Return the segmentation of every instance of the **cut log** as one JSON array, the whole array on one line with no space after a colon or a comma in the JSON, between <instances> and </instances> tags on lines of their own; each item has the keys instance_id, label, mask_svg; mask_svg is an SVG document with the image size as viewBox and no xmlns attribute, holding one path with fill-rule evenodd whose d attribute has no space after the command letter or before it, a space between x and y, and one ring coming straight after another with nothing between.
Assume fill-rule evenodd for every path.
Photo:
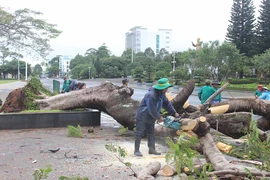
<instances>
[{"instance_id":1,"label":"cut log","mask_svg":"<svg viewBox=\"0 0 270 180\"><path fill-rule=\"evenodd\" d=\"M237 113L217 114L206 114L205 116L208 122L212 128L217 130L228 136L235 138L239 138L244 135L245 135L245 132L249 129L251 118L251 113L245 112L239 112Z\"/></svg>"},{"instance_id":2,"label":"cut log","mask_svg":"<svg viewBox=\"0 0 270 180\"><path fill-rule=\"evenodd\" d=\"M145 180L146 179L155 179L154 177L158 172L160 170L161 166L160 162L156 161L155 161L153 162L152 162L149 164L147 166L137 173L136 172L136 177L139 179Z\"/></svg>"},{"instance_id":3,"label":"cut log","mask_svg":"<svg viewBox=\"0 0 270 180\"><path fill-rule=\"evenodd\" d=\"M270 119L270 101L268 101L260 99L242 98L238 98L236 99L232 99L225 101L219 103L212 106L213 107L219 106L222 105L229 105L229 107L227 111L224 113L239 112L251 112L253 109L253 113L259 115L260 115L268 119Z\"/></svg>"},{"instance_id":4,"label":"cut log","mask_svg":"<svg viewBox=\"0 0 270 180\"><path fill-rule=\"evenodd\" d=\"M174 166L172 165L165 165L163 168L163 175L166 177L170 177L176 174L176 170Z\"/></svg>"},{"instance_id":5,"label":"cut log","mask_svg":"<svg viewBox=\"0 0 270 180\"><path fill-rule=\"evenodd\" d=\"M258 120L257 118L257 127L264 131L270 130L270 120L266 118L262 117L261 116Z\"/></svg>"}]
</instances>

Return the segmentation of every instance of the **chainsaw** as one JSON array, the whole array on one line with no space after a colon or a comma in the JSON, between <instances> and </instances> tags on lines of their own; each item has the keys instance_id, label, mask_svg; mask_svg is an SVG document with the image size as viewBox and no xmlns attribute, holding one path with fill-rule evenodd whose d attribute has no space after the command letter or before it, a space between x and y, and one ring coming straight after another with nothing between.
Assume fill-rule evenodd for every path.
<instances>
[{"instance_id":1,"label":"chainsaw","mask_svg":"<svg viewBox=\"0 0 270 180\"><path fill-rule=\"evenodd\" d=\"M182 119L181 117L177 118L176 118L172 116L167 116L164 120L164 126L170 128L177 130L180 130L182 125L181 124L181 119Z\"/></svg>"}]
</instances>

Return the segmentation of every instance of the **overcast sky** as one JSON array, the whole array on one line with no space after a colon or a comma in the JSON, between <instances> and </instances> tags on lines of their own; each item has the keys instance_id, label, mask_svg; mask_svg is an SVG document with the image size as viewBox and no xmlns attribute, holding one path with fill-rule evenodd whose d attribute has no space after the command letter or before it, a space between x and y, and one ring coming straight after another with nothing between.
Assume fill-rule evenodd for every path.
<instances>
[{"instance_id":1,"label":"overcast sky","mask_svg":"<svg viewBox=\"0 0 270 180\"><path fill-rule=\"evenodd\" d=\"M77 54L84 54L87 49L92 48L97 48L104 43L108 46L112 53L116 55L121 55L125 47L125 33L131 28L135 26L142 26L151 30L164 29L173 29L172 44L173 49L182 51L192 47L191 42L195 42L198 37L204 42L217 40L224 41L230 16L233 0L138 0L134 1L128 0L38 0L1 0L1 6L13 10L24 8L29 8L33 10L43 12L42 18L53 24L58 24L58 29L64 32L58 38L51 41L51 45L54 50L48 58L50 59L56 55L67 55L74 56ZM261 0L255 0L253 1L257 12Z\"/></svg>"}]
</instances>

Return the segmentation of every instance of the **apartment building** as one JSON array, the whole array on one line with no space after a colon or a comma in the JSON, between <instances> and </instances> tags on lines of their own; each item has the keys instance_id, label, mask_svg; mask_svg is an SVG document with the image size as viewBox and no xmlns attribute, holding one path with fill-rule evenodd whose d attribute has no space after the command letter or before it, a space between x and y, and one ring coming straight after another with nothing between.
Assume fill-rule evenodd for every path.
<instances>
[{"instance_id":1,"label":"apartment building","mask_svg":"<svg viewBox=\"0 0 270 180\"><path fill-rule=\"evenodd\" d=\"M126 34L126 40L125 49L132 48L134 53L140 52L144 52L146 48L150 47L157 54L159 53L160 49L165 48L168 52L172 52L171 42L172 40L172 30L170 29L159 29L156 31L150 31L140 26L136 26L132 28Z\"/></svg>"},{"instance_id":2,"label":"apartment building","mask_svg":"<svg viewBox=\"0 0 270 180\"><path fill-rule=\"evenodd\" d=\"M69 56L61 56L63 55L59 56L59 76L61 77L65 75L65 74L69 74L70 68L70 62L72 58Z\"/></svg>"}]
</instances>

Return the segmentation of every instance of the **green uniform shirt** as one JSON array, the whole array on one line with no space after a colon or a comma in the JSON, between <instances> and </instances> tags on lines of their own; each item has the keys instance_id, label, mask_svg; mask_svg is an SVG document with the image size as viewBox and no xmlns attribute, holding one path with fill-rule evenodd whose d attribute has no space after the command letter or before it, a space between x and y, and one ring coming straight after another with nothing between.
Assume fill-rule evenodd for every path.
<instances>
[{"instance_id":1,"label":"green uniform shirt","mask_svg":"<svg viewBox=\"0 0 270 180\"><path fill-rule=\"evenodd\" d=\"M65 92L69 92L69 87L70 81L69 80L65 80L62 87L62 91Z\"/></svg>"},{"instance_id":2,"label":"green uniform shirt","mask_svg":"<svg viewBox=\"0 0 270 180\"><path fill-rule=\"evenodd\" d=\"M204 85L206 86L203 86L200 90L198 94L199 99L201 100L201 104L203 104L211 95L215 93L215 89L209 85Z\"/></svg>"},{"instance_id":3,"label":"green uniform shirt","mask_svg":"<svg viewBox=\"0 0 270 180\"><path fill-rule=\"evenodd\" d=\"M260 91L257 89L254 94L254 95L259 97L260 96L262 95L262 91Z\"/></svg>"},{"instance_id":4,"label":"green uniform shirt","mask_svg":"<svg viewBox=\"0 0 270 180\"><path fill-rule=\"evenodd\" d=\"M221 102L221 93L220 93L212 100L216 101ZM215 91L216 91L220 88L215 89L214 87Z\"/></svg>"}]
</instances>

